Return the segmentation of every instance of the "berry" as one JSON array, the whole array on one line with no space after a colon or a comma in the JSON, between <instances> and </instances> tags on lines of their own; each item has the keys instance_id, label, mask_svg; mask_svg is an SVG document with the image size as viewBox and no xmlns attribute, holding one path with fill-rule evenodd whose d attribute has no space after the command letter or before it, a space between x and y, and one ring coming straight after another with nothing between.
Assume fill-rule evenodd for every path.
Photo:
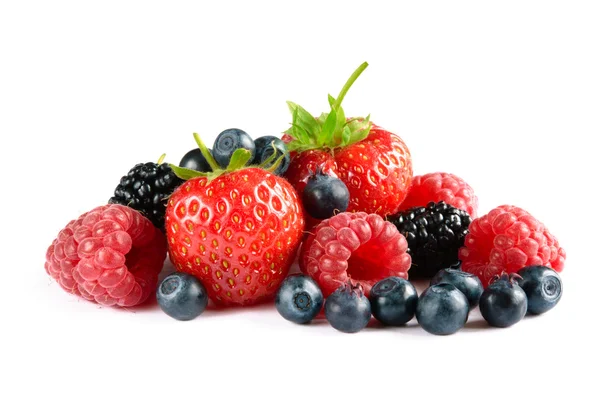
<instances>
[{"instance_id":1,"label":"berry","mask_svg":"<svg viewBox=\"0 0 600 400\"><path fill-rule=\"evenodd\" d=\"M331 217L337 212L343 212L347 210L349 199L348 187L339 179L322 173L322 171L318 170L315 174L310 177L308 182L302 193L302 200L304 208L311 217L318 219L326 219Z\"/></svg>"},{"instance_id":2,"label":"berry","mask_svg":"<svg viewBox=\"0 0 600 400\"><path fill-rule=\"evenodd\" d=\"M276 150L276 158L271 162L263 166L267 168L274 165L278 158L283 157L279 165L273 173L280 176L284 174L288 168L290 163L290 155L284 142L280 139L274 136L263 136L258 138L254 141L256 149L255 155L252 164L259 165L267 161L274 153Z\"/></svg>"},{"instance_id":3,"label":"berry","mask_svg":"<svg viewBox=\"0 0 600 400\"><path fill-rule=\"evenodd\" d=\"M412 258L411 278L432 278L439 270L458 262L458 251L464 244L471 218L465 211L448 205L443 202L435 203L431 202L425 207L417 207L389 217L388 218L406 238L408 243L408 251Z\"/></svg>"},{"instance_id":4,"label":"berry","mask_svg":"<svg viewBox=\"0 0 600 400\"><path fill-rule=\"evenodd\" d=\"M360 283L367 297L372 286L380 280L390 276L396 276L407 279L411 262L410 255L406 254L407 244L405 239L393 225L376 214L368 214L360 212L352 213L344 212L324 221L314 228L303 244L300 253L300 267L303 272L311 276L319 285L325 296L329 295L342 285L350 280L353 285Z\"/></svg>"},{"instance_id":5,"label":"berry","mask_svg":"<svg viewBox=\"0 0 600 400\"><path fill-rule=\"evenodd\" d=\"M531 314L541 314L551 309L560 301L562 294L562 282L558 273L552 269L544 266L529 266L522 269L518 272L519 277L516 281L526 294L528 302L527 311Z\"/></svg>"},{"instance_id":6,"label":"berry","mask_svg":"<svg viewBox=\"0 0 600 400\"><path fill-rule=\"evenodd\" d=\"M249 134L242 130L234 128L225 130L219 134L215 140L213 147L212 155L216 161L222 168L226 168L228 165L234 152L238 149L245 149L251 152L251 161L254 157L255 153L255 144Z\"/></svg>"},{"instance_id":7,"label":"berry","mask_svg":"<svg viewBox=\"0 0 600 400\"><path fill-rule=\"evenodd\" d=\"M461 291L451 284L441 283L442 284L433 285L426 289L420 296L416 310L416 316L419 323L427 332L438 335L446 335L453 334L464 326L467 320L469 311L469 306L467 298Z\"/></svg>"},{"instance_id":8,"label":"berry","mask_svg":"<svg viewBox=\"0 0 600 400\"><path fill-rule=\"evenodd\" d=\"M167 276L158 287L156 293L158 304L165 313L175 319L183 321L191 320L197 317L206 309L208 302L208 298L206 290L200 281L193 276L185 273L176 272Z\"/></svg>"},{"instance_id":9,"label":"berry","mask_svg":"<svg viewBox=\"0 0 600 400\"><path fill-rule=\"evenodd\" d=\"M376 283L372 288L370 294L370 300L373 316L384 325L395 326L400 326L405 324L412 319L415 313L418 301L417 291L409 281L398 277L390 277Z\"/></svg>"},{"instance_id":10,"label":"berry","mask_svg":"<svg viewBox=\"0 0 600 400\"><path fill-rule=\"evenodd\" d=\"M275 304L278 311L286 320L301 324L307 323L313 320L321 310L324 300L321 290L313 279L305 275L296 274L289 276L284 280L279 289L276 296Z\"/></svg>"},{"instance_id":11,"label":"berry","mask_svg":"<svg viewBox=\"0 0 600 400\"><path fill-rule=\"evenodd\" d=\"M199 137L195 135L199 145L210 164L216 166L208 177L201 173L189 174L189 170L175 171L190 179L180 186L171 196L167 207L166 222L170 258L177 269L194 275L205 285L210 299L219 305L244 305L256 303L274 297L276 290L287 275L299 247L304 225L300 202L296 193L287 181L260 168L244 168L251 156L251 152L239 148L232 157L227 170L220 170Z\"/></svg>"},{"instance_id":12,"label":"berry","mask_svg":"<svg viewBox=\"0 0 600 400\"><path fill-rule=\"evenodd\" d=\"M148 162L144 164L137 164L129 171L127 175L122 177L114 192L114 196L108 200L110 204L121 204L132 208L140 212L154 224L159 229L164 232L164 220L166 203L170 195L183 181L177 177L168 164Z\"/></svg>"},{"instance_id":13,"label":"berry","mask_svg":"<svg viewBox=\"0 0 600 400\"><path fill-rule=\"evenodd\" d=\"M366 327L371 317L371 307L369 301L365 296L360 285L354 285L350 282L341 286L326 299L325 304L325 315L332 327L342 332L349 333L354 333L359 331Z\"/></svg>"},{"instance_id":14,"label":"berry","mask_svg":"<svg viewBox=\"0 0 600 400\"><path fill-rule=\"evenodd\" d=\"M479 277L485 288L494 276L499 275L503 272L515 273L527 265L546 265L559 272L563 271L566 252L560 246L556 238L546 229L544 225L523 209L513 206L504 205L496 208L486 215L474 220L469 227L469 233L465 239L465 246L459 250L459 257L462 262L462 269Z\"/></svg>"},{"instance_id":15,"label":"berry","mask_svg":"<svg viewBox=\"0 0 600 400\"><path fill-rule=\"evenodd\" d=\"M45 269L60 285L66 291L102 305L129 307L143 303L155 290L159 273L162 268L166 252L166 242L164 236L149 220L133 209L116 204L100 206L82 215L62 229L47 250L46 256Z\"/></svg>"},{"instance_id":16,"label":"berry","mask_svg":"<svg viewBox=\"0 0 600 400\"><path fill-rule=\"evenodd\" d=\"M521 287L515 283L514 277L504 273L499 277L486 288L481 296L479 305L482 316L491 326L500 327L508 327L520 321L525 315L527 311L527 296Z\"/></svg>"},{"instance_id":17,"label":"berry","mask_svg":"<svg viewBox=\"0 0 600 400\"><path fill-rule=\"evenodd\" d=\"M431 280L431 285L434 285L442 283L446 283L454 285L458 289L465 295L469 303L470 309L475 308L478 304L484 289L482 284L478 277L474 275L455 268L447 268L439 271Z\"/></svg>"},{"instance_id":18,"label":"berry","mask_svg":"<svg viewBox=\"0 0 600 400\"><path fill-rule=\"evenodd\" d=\"M414 177L409 192L401 206L400 210L406 210L416 207L423 207L432 202L438 202L443 201L447 204L466 211L473 218L477 217L478 200L474 193L473 189L462 179L450 173L437 172Z\"/></svg>"},{"instance_id":19,"label":"berry","mask_svg":"<svg viewBox=\"0 0 600 400\"><path fill-rule=\"evenodd\" d=\"M195 148L186 153L179 163L179 167L186 168L201 172L211 172L212 169L202 154L199 148ZM211 153L211 148L207 150Z\"/></svg>"},{"instance_id":20,"label":"berry","mask_svg":"<svg viewBox=\"0 0 600 400\"><path fill-rule=\"evenodd\" d=\"M352 75L336 99L330 96L330 111L316 118L303 108L295 103L287 102L293 117L292 126L284 136L292 156L291 164L285 175L298 193L302 193L308 180L317 167L322 167L324 173L334 175L344 182L348 189L350 196L348 211L359 211L378 214L384 216L397 212L409 189L412 179L412 164L410 152L400 137L371 123L368 118L346 118L341 105L347 91L368 64L364 63Z\"/></svg>"}]
</instances>

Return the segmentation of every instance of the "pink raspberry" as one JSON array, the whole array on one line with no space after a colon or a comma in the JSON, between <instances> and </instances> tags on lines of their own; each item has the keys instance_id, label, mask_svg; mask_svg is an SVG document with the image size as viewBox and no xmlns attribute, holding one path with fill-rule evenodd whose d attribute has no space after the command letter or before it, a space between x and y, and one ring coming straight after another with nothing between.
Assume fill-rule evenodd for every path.
<instances>
[{"instance_id":1,"label":"pink raspberry","mask_svg":"<svg viewBox=\"0 0 600 400\"><path fill-rule=\"evenodd\" d=\"M166 253L166 241L164 236L149 220L133 209L117 204L98 207L72 221L59 232L58 236L48 248L46 256L45 269L59 284L66 291L103 305L129 307L137 305L147 300L156 288L158 275L162 268Z\"/></svg>"},{"instance_id":2,"label":"pink raspberry","mask_svg":"<svg viewBox=\"0 0 600 400\"><path fill-rule=\"evenodd\" d=\"M449 173L437 172L414 177L408 194L401 206L401 210L407 210L413 207L425 207L428 203L444 201L445 203L466 211L474 218L477 216L478 200L472 188L464 180L457 176Z\"/></svg>"},{"instance_id":3,"label":"pink raspberry","mask_svg":"<svg viewBox=\"0 0 600 400\"><path fill-rule=\"evenodd\" d=\"M459 250L459 258L462 262L461 268L465 271L477 275L485 287L489 284L491 279L503 272L509 273L515 273L525 266L536 265L542 265L550 267L559 272L563 270L566 253L560 246L556 238L546 229L544 225L523 209L513 206L504 205L496 208L486 215L474 220L469 227L469 233L465 239L465 246Z\"/></svg>"},{"instance_id":4,"label":"pink raspberry","mask_svg":"<svg viewBox=\"0 0 600 400\"><path fill-rule=\"evenodd\" d=\"M353 286L360 283L368 297L372 286L380 280L392 276L408 278L407 272L411 265L411 258L407 251L407 241L399 232L395 226L378 215L361 212L354 213L344 212L322 222L314 228L301 248L300 257L300 267L302 271L316 280L326 297L350 280Z\"/></svg>"}]
</instances>

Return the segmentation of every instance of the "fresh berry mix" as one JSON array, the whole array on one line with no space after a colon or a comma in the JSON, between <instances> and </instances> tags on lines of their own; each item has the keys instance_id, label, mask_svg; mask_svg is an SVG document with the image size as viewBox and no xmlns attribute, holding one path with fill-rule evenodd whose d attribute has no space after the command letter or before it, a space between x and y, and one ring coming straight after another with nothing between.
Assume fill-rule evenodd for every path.
<instances>
[{"instance_id":1,"label":"fresh berry mix","mask_svg":"<svg viewBox=\"0 0 600 400\"><path fill-rule=\"evenodd\" d=\"M353 285L360 283L367 297L372 286L380 280L390 276L396 276L407 279L411 261L410 255L406 253L407 243L405 239L392 224L386 221L377 214L367 214L362 212L352 213L345 212L323 221L311 231L302 245L299 262L301 270L312 277L320 286L325 296L329 295L342 285L350 280Z\"/></svg>"},{"instance_id":2,"label":"fresh berry mix","mask_svg":"<svg viewBox=\"0 0 600 400\"><path fill-rule=\"evenodd\" d=\"M182 178L190 178L173 193L167 206L166 223L170 257L177 270L195 275L205 286L212 301L222 305L242 305L255 303L272 298L281 283L287 275L300 244L304 223L298 196L288 182L264 169L254 168L243 168L251 157L251 152L239 148L231 158L231 163L226 170L221 170L196 134L200 147L214 171L206 176L175 168Z\"/></svg>"},{"instance_id":3,"label":"fresh berry mix","mask_svg":"<svg viewBox=\"0 0 600 400\"><path fill-rule=\"evenodd\" d=\"M127 175L122 177L114 192L114 196L109 201L110 204L121 204L132 208L140 212L154 224L158 228L164 232L164 220L166 203L170 195L183 181L177 177L168 164L148 162L144 164L137 164L129 171Z\"/></svg>"},{"instance_id":4,"label":"fresh berry mix","mask_svg":"<svg viewBox=\"0 0 600 400\"><path fill-rule=\"evenodd\" d=\"M331 217L338 213L346 211L349 201L349 192L347 187L341 180L330 175L325 174L318 168L317 171L310 177L302 194L302 200L304 208L309 215L316 219L326 219Z\"/></svg>"},{"instance_id":5,"label":"fresh berry mix","mask_svg":"<svg viewBox=\"0 0 600 400\"><path fill-rule=\"evenodd\" d=\"M149 220L133 209L116 204L100 206L72 221L62 230L47 250L45 268L48 274L56 280L64 290L105 306L131 307L144 302L155 290L159 273L162 268L166 253L166 242L164 236Z\"/></svg>"},{"instance_id":6,"label":"fresh berry mix","mask_svg":"<svg viewBox=\"0 0 600 400\"><path fill-rule=\"evenodd\" d=\"M324 298L320 289L314 280L306 275L295 274L287 277L281 285L277 293L275 301L276 308L280 314L287 320L301 324L307 323L313 320L319 313L322 308L324 302Z\"/></svg>"},{"instance_id":7,"label":"fresh berry mix","mask_svg":"<svg viewBox=\"0 0 600 400\"><path fill-rule=\"evenodd\" d=\"M511 326L523 319L527 311L527 298L526 294L523 290L515 281L515 277L504 273L500 277L496 277L494 281L485 289L480 299L479 305L482 316L491 326L504 328Z\"/></svg>"},{"instance_id":8,"label":"fresh berry mix","mask_svg":"<svg viewBox=\"0 0 600 400\"><path fill-rule=\"evenodd\" d=\"M459 257L462 262L462 270L477 275L485 287L489 284L491 279L503 272L509 273L515 273L527 265L546 265L559 272L563 271L566 254L565 249L561 248L556 238L546 229L544 225L523 209L513 206L504 205L496 208L486 215L474 220L469 227L469 233L465 239L465 246L459 250Z\"/></svg>"},{"instance_id":9,"label":"fresh berry mix","mask_svg":"<svg viewBox=\"0 0 600 400\"><path fill-rule=\"evenodd\" d=\"M201 314L206 308L208 304L208 298L206 290L200 281L195 277L189 274L179 272L175 272L167 276L160 284L157 289L156 294L157 300L160 307L165 313L175 319L183 321L192 320Z\"/></svg>"},{"instance_id":10,"label":"fresh berry mix","mask_svg":"<svg viewBox=\"0 0 600 400\"><path fill-rule=\"evenodd\" d=\"M376 283L372 288L370 294L371 311L374 317L384 325L393 326L402 326L412 319L415 313L418 302L418 295L416 290L412 284L405 279L397 277L390 277Z\"/></svg>"},{"instance_id":11,"label":"fresh berry mix","mask_svg":"<svg viewBox=\"0 0 600 400\"><path fill-rule=\"evenodd\" d=\"M329 296L325 302L325 314L326 318L332 327L342 332L349 333L355 333L366 327L371 317L371 306L360 285L355 285L349 282L340 287Z\"/></svg>"},{"instance_id":12,"label":"fresh berry mix","mask_svg":"<svg viewBox=\"0 0 600 400\"><path fill-rule=\"evenodd\" d=\"M437 172L414 177L408 194L401 206L401 210L406 210L416 207L423 207L432 202L438 202L442 201L451 206L464 210L473 218L477 217L478 200L474 193L473 189L462 179L450 173Z\"/></svg>"},{"instance_id":13,"label":"fresh berry mix","mask_svg":"<svg viewBox=\"0 0 600 400\"><path fill-rule=\"evenodd\" d=\"M220 133L215 140L212 152L212 156L221 168L225 168L230 164L231 158L235 151L239 149L247 149L251 154L249 161L253 159L255 154L255 144L249 134L242 130L234 128L228 129Z\"/></svg>"},{"instance_id":14,"label":"fresh berry mix","mask_svg":"<svg viewBox=\"0 0 600 400\"><path fill-rule=\"evenodd\" d=\"M526 294L528 302L527 311L531 314L541 314L546 312L553 308L560 300L562 295L562 281L558 273L553 269L543 266L529 266L522 269L518 272L519 277L516 281Z\"/></svg>"},{"instance_id":15,"label":"fresh berry mix","mask_svg":"<svg viewBox=\"0 0 600 400\"><path fill-rule=\"evenodd\" d=\"M426 289L420 296L416 310L416 316L419 323L427 332L438 335L446 335L453 334L464 326L467 320L469 311L469 304L465 295L453 285L445 283L433 285Z\"/></svg>"},{"instance_id":16,"label":"fresh berry mix","mask_svg":"<svg viewBox=\"0 0 600 400\"><path fill-rule=\"evenodd\" d=\"M210 166L207 161L202 154L199 148L195 148L186 153L179 163L179 167L190 169L201 172L211 172L212 170ZM212 149L207 150L212 154Z\"/></svg>"},{"instance_id":17,"label":"fresh berry mix","mask_svg":"<svg viewBox=\"0 0 600 400\"><path fill-rule=\"evenodd\" d=\"M398 136L371 123L369 118L346 118L341 104L350 87L366 67L368 63L364 63L353 73L336 99L329 95L330 110L316 118L296 103L288 102L293 118L292 126L286 133L283 140L288 142L288 148L292 154L291 164L285 175L298 193L302 193L313 171L321 167L324 173L336 176L346 184L350 194L348 211L359 211L378 214L382 216L397 212L407 193L412 180L412 163L410 153L405 143Z\"/></svg>"},{"instance_id":18,"label":"fresh berry mix","mask_svg":"<svg viewBox=\"0 0 600 400\"><path fill-rule=\"evenodd\" d=\"M290 164L290 155L284 142L280 139L274 136L263 136L258 138L254 141L256 150L255 149L255 154L252 164L259 165L266 163L263 167L267 168L275 164L276 160L281 157L283 157L278 167L272 172L275 174L281 176L286 172ZM270 159L274 153L275 155L272 162L266 162Z\"/></svg>"},{"instance_id":19,"label":"fresh berry mix","mask_svg":"<svg viewBox=\"0 0 600 400\"><path fill-rule=\"evenodd\" d=\"M431 202L425 207L417 207L392 216L388 218L406 238L408 243L408 251L412 258L411 279L432 278L439 270L458 262L458 250L463 246L471 220L469 214L463 210L450 206L443 202L435 203Z\"/></svg>"},{"instance_id":20,"label":"fresh berry mix","mask_svg":"<svg viewBox=\"0 0 600 400\"><path fill-rule=\"evenodd\" d=\"M466 296L471 310L479 304L479 300L483 292L483 286L478 277L474 275L455 268L447 268L439 271L431 280L431 285L434 285L442 283L446 283L454 285L458 289Z\"/></svg>"}]
</instances>

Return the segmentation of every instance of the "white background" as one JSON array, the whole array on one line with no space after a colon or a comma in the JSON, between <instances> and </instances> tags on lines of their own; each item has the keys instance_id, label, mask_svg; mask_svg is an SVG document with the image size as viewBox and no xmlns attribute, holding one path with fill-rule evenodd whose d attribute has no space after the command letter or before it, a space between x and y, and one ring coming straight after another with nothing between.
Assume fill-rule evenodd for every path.
<instances>
[{"instance_id":1,"label":"white background","mask_svg":"<svg viewBox=\"0 0 600 400\"><path fill-rule=\"evenodd\" d=\"M597 236L598 136L600 132L600 15L597 1L330 2L302 1L269 3L257 0L244 2L221 1L208 7L197 2L125 2L3 1L0 6L0 131L3 165L0 227L3 281L0 297L2 310L0 398L7 399L38 398L84 399L275 398L450 398L566 397L589 398L596 389L598 351L597 330ZM285 131L290 121L285 101L294 100L316 114L327 109L326 93L336 94L352 71L364 60L371 64L345 98L347 116L371 115L374 122L402 136L411 149L416 174L447 170L465 178L480 197L480 215L503 203L522 206L547 225L567 250L563 300L555 310L506 329L485 328L477 311L465 329L447 338L427 334L412 322L405 329L367 329L355 335L342 334L325 324L298 327L280 318L272 306L222 312L208 311L193 322L179 323L162 314L155 304L132 311L100 307L65 294L43 269L46 248L67 221L107 201L120 177L136 162L156 160L163 153L174 163L193 145L192 132L200 132L208 143L224 128L240 127L256 137Z\"/></svg>"}]
</instances>

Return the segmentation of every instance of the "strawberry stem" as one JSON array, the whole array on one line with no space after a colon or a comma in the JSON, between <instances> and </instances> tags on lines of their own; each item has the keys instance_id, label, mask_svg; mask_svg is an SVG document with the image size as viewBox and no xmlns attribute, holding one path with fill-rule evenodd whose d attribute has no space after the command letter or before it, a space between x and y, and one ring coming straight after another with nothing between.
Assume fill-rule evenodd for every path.
<instances>
[{"instance_id":1,"label":"strawberry stem","mask_svg":"<svg viewBox=\"0 0 600 400\"><path fill-rule=\"evenodd\" d=\"M197 133L193 133L194 138L202 154L210 166L212 170L213 171L220 170L221 168L216 161L208 149L202 141L199 134Z\"/></svg>"},{"instance_id":2,"label":"strawberry stem","mask_svg":"<svg viewBox=\"0 0 600 400\"><path fill-rule=\"evenodd\" d=\"M353 73L347 81L341 90L332 107L333 109L337 110L340 106L345 96L350 88L357 79L361 74L368 66L368 62L363 62Z\"/></svg>"}]
</instances>

